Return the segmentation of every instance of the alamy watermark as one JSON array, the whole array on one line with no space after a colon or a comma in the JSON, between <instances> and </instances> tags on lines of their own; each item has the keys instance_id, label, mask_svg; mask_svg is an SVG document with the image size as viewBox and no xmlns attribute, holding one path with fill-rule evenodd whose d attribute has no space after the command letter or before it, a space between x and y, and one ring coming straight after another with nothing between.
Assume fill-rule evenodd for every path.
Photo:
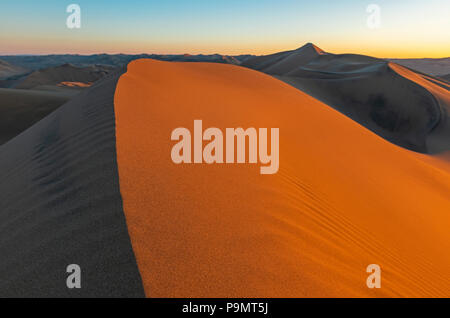
<instances>
[{"instance_id":1,"label":"alamy watermark","mask_svg":"<svg viewBox=\"0 0 450 318\"><path fill-rule=\"evenodd\" d=\"M268 142L268 128L250 128L245 130L242 128L226 128L225 133L225 149L224 146L224 137L222 131L218 128L208 128L203 133L202 120L194 120L194 133L192 141L190 129L180 127L173 130L171 136L171 141L178 141L173 147L171 153L172 161L177 164L184 163L205 163L209 164L216 163L220 164L225 163L229 164L236 163L246 163L246 151L247 147L246 142L248 138L248 163L257 163L259 157L259 162L264 165L260 169L260 174L273 174L277 172L279 168L279 128L271 128L270 133L271 137L270 150L269 155ZM203 149L203 141L210 141L208 142ZM192 156L192 144L193 142L193 159ZM235 149L236 151L236 161L235 158Z\"/></svg>"},{"instance_id":2,"label":"alamy watermark","mask_svg":"<svg viewBox=\"0 0 450 318\"><path fill-rule=\"evenodd\" d=\"M367 266L366 271L367 273L371 273L368 277L366 281L366 283L367 287L372 289L375 288L381 288L381 269L379 265L377 264L371 264Z\"/></svg>"},{"instance_id":3,"label":"alamy watermark","mask_svg":"<svg viewBox=\"0 0 450 318\"><path fill-rule=\"evenodd\" d=\"M367 18L367 27L370 29L379 29L381 26L381 9L379 5L377 4L369 4L366 9L366 12L370 14Z\"/></svg>"},{"instance_id":4,"label":"alamy watermark","mask_svg":"<svg viewBox=\"0 0 450 318\"><path fill-rule=\"evenodd\" d=\"M66 18L66 24L67 28L72 29L80 29L81 27L81 9L79 5L77 4L71 4L67 6L66 11L66 12L71 14Z\"/></svg>"},{"instance_id":5,"label":"alamy watermark","mask_svg":"<svg viewBox=\"0 0 450 318\"><path fill-rule=\"evenodd\" d=\"M71 264L67 266L66 271L69 274L66 280L66 284L67 288L72 289L80 289L81 287L81 269L79 265L75 264Z\"/></svg>"}]
</instances>

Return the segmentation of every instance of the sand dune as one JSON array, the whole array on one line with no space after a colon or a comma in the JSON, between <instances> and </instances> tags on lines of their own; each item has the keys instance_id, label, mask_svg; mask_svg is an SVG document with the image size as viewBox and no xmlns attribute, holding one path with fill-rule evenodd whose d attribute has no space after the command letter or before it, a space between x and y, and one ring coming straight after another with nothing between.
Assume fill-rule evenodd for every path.
<instances>
[{"instance_id":1,"label":"sand dune","mask_svg":"<svg viewBox=\"0 0 450 318\"><path fill-rule=\"evenodd\" d=\"M325 104L297 89L261 72L227 64L162 62L151 60L138 60L129 64L127 72L120 77L108 76L0 148L0 280L0 296L63 296L232 297L448 297L450 292L450 215L450 164L447 157L421 154L393 145ZM274 175L261 175L257 164L175 164L170 160L172 130L178 127L192 128L194 119L202 119L205 127L280 127L280 170ZM65 288L65 267L71 263L81 264L85 274L83 289L71 290ZM368 289L366 267L374 262L382 268L382 289ZM421 82L405 70L387 66L391 71Z\"/></svg>"},{"instance_id":2,"label":"sand dune","mask_svg":"<svg viewBox=\"0 0 450 318\"><path fill-rule=\"evenodd\" d=\"M64 91L57 92L53 91L24 90L8 89L0 88L0 145L6 142L25 130L49 114L60 106L68 101L72 97L73 93Z\"/></svg>"},{"instance_id":3,"label":"sand dune","mask_svg":"<svg viewBox=\"0 0 450 318\"><path fill-rule=\"evenodd\" d=\"M443 151L450 150L450 84L437 78L432 77L425 74L414 72L402 66L390 62L389 67L398 74L411 81L421 87L425 88L427 92L431 95L434 100L435 104L439 111L437 112L440 114L439 119L433 127L427 138L428 149L436 151Z\"/></svg>"},{"instance_id":4,"label":"sand dune","mask_svg":"<svg viewBox=\"0 0 450 318\"><path fill-rule=\"evenodd\" d=\"M316 48L313 44L309 43L306 45L296 50L286 51L264 56L260 56L252 57L246 60L241 64L244 66L255 69L260 71L264 71L283 61L286 58L293 55L292 61L300 54L298 53L304 52L306 56L305 59L308 57L315 57L320 54L321 50Z\"/></svg>"},{"instance_id":5,"label":"sand dune","mask_svg":"<svg viewBox=\"0 0 450 318\"><path fill-rule=\"evenodd\" d=\"M32 73L14 85L14 88L27 89L33 88L37 86L48 85L60 85L67 82L81 83L87 86L114 71L113 67L99 66L77 67L70 64L65 64L60 66L48 68L36 71Z\"/></svg>"},{"instance_id":6,"label":"sand dune","mask_svg":"<svg viewBox=\"0 0 450 318\"><path fill-rule=\"evenodd\" d=\"M241 65L271 74L316 98L336 109L388 140L403 147L420 152L434 153L450 150L450 128L448 118L450 109L448 84L437 78L421 73L416 72L383 60L366 56L351 54L333 54L317 49L318 54L305 53L302 60L304 48L312 48L311 43L297 50L278 54L277 65L290 65L281 71L272 67L267 67L265 61L274 59L274 55L250 59ZM413 78L421 77L422 81L414 81ZM400 68L406 72L399 72Z\"/></svg>"},{"instance_id":7,"label":"sand dune","mask_svg":"<svg viewBox=\"0 0 450 318\"><path fill-rule=\"evenodd\" d=\"M450 248L449 218L450 164L444 160L412 152L389 143L348 118L302 92L273 78L251 70L227 65L174 63L140 60L131 63L119 81L115 96L117 146L120 186L128 227L147 296L154 297L241 297L450 296L450 254L443 252ZM177 127L192 127L193 119L202 119L206 127L280 127L280 171L274 175L261 176L256 165L194 164L176 165L170 161L170 132ZM372 263L379 264L385 274L381 290L371 290L365 286L366 266Z\"/></svg>"},{"instance_id":8,"label":"sand dune","mask_svg":"<svg viewBox=\"0 0 450 318\"><path fill-rule=\"evenodd\" d=\"M0 256L0 297L135 297L144 295L139 274L131 247L123 213L118 181L115 146L113 97L118 75L105 78L89 91L85 91L17 137L0 147ZM68 264L77 264L82 267L82 289L67 289L66 284Z\"/></svg>"},{"instance_id":9,"label":"sand dune","mask_svg":"<svg viewBox=\"0 0 450 318\"><path fill-rule=\"evenodd\" d=\"M9 77L8 80L0 81L0 87L9 87L7 88L0 88L0 145L6 142L49 114L57 108L97 81L113 71L113 67L93 66L81 68L68 64L36 71L26 76Z\"/></svg>"},{"instance_id":10,"label":"sand dune","mask_svg":"<svg viewBox=\"0 0 450 318\"><path fill-rule=\"evenodd\" d=\"M296 50L283 52L261 57L256 57L245 62L244 61L244 66L254 65L253 68L261 71L276 75L280 75L290 71L300 65L305 64L323 54L325 53L320 49L315 46L311 43L309 43Z\"/></svg>"},{"instance_id":11,"label":"sand dune","mask_svg":"<svg viewBox=\"0 0 450 318\"><path fill-rule=\"evenodd\" d=\"M446 58L437 58L431 59L433 58L411 59L386 59L390 61L412 69L417 71L436 76L440 76L444 74L450 74L450 57Z\"/></svg>"},{"instance_id":12,"label":"sand dune","mask_svg":"<svg viewBox=\"0 0 450 318\"><path fill-rule=\"evenodd\" d=\"M0 60L0 79L6 79L12 76L15 76L27 73L29 71L28 70L22 67L16 66L6 62L2 60Z\"/></svg>"}]
</instances>

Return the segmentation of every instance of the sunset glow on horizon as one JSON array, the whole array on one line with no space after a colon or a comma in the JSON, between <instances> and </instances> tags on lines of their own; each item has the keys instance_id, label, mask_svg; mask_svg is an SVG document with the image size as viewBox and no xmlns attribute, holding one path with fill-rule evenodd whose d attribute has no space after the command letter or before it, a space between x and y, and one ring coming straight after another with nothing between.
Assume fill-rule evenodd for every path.
<instances>
[{"instance_id":1,"label":"sunset glow on horizon","mask_svg":"<svg viewBox=\"0 0 450 318\"><path fill-rule=\"evenodd\" d=\"M337 2L328 0L315 3L309 1L287 0L205 1L201 0L189 1L180 0L156 1L131 0L126 2L90 1L85 0L59 1L50 0L38 2L28 1L3 1L0 5L0 28L7 31L0 34L0 55L29 54L87 54L110 53L138 54L142 53L175 54L211 54L216 53L229 55L250 54L260 55L295 49L310 41L325 51L335 53L354 53L387 58L438 58L450 56L450 2L445 0L419 1L362 1L346 0ZM66 6L76 2L81 8L81 29L66 28ZM370 14L366 10L370 3L378 4L380 11L380 28L370 29L366 21Z\"/></svg>"}]
</instances>

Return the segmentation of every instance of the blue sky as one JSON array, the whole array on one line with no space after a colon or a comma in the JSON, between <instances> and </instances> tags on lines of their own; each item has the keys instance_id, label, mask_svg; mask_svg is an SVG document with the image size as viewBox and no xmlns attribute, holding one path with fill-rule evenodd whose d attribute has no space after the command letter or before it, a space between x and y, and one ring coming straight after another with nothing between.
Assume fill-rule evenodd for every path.
<instances>
[{"instance_id":1,"label":"blue sky","mask_svg":"<svg viewBox=\"0 0 450 318\"><path fill-rule=\"evenodd\" d=\"M349 52L388 57L437 57L450 56L450 0L421 1L417 0L387 0L383 1L345 0L336 1L326 0L307 1L295 0L208 0L166 0L162 1L134 0L123 1L89 0L14 1L2 0L0 4L0 54L51 53L141 53L214 53L233 54L246 53L261 54L296 48L307 42L313 42L324 50L338 53ZM71 2L81 6L81 29L68 29L65 24L67 16L66 8ZM366 7L373 2L381 8L381 24L379 29L368 29Z\"/></svg>"}]
</instances>

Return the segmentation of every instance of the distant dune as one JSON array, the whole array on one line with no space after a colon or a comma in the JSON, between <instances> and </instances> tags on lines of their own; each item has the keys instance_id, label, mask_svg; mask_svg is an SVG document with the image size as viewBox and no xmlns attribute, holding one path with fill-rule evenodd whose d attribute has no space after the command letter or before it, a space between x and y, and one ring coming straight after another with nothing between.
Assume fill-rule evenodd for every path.
<instances>
[{"instance_id":1,"label":"distant dune","mask_svg":"<svg viewBox=\"0 0 450 318\"><path fill-rule=\"evenodd\" d=\"M249 67L257 70L276 75L281 75L291 71L300 65L305 64L325 53L322 50L311 43L309 43L296 50L282 52L265 56L254 57L249 59L242 63L243 66Z\"/></svg>"},{"instance_id":2,"label":"distant dune","mask_svg":"<svg viewBox=\"0 0 450 318\"><path fill-rule=\"evenodd\" d=\"M438 76L450 73L450 57L445 58L437 58L433 59L429 58L415 59L386 59L388 60L407 67L420 72L436 76Z\"/></svg>"},{"instance_id":3,"label":"distant dune","mask_svg":"<svg viewBox=\"0 0 450 318\"><path fill-rule=\"evenodd\" d=\"M2 60L0 60L0 80L3 80L13 76L24 74L28 72L28 70L22 67L16 66L6 62Z\"/></svg>"},{"instance_id":4,"label":"distant dune","mask_svg":"<svg viewBox=\"0 0 450 318\"><path fill-rule=\"evenodd\" d=\"M6 142L33 125L35 123L42 119L67 101L73 96L73 92L59 91L61 92L49 91L27 90L20 90L0 88L0 145Z\"/></svg>"},{"instance_id":5,"label":"distant dune","mask_svg":"<svg viewBox=\"0 0 450 318\"><path fill-rule=\"evenodd\" d=\"M27 89L33 88L44 85L63 85L68 82L78 83L78 87L89 85L115 70L111 67L101 66L77 67L70 64L63 64L63 65L35 71L14 85L14 88Z\"/></svg>"},{"instance_id":6,"label":"distant dune","mask_svg":"<svg viewBox=\"0 0 450 318\"><path fill-rule=\"evenodd\" d=\"M145 59L132 62L124 75L108 75L39 122L0 148L0 296L22 296L91 297L97 296L162 297L448 297L450 293L450 195L450 165L448 154L425 155L396 146L313 97L271 76L246 68L227 64L166 62ZM280 168L277 174L261 175L256 164L175 164L170 160L172 130L178 127L192 128L194 119L202 119L205 128L263 127L280 129ZM335 72L378 73L382 82L388 73L408 89L416 86L439 96L434 81L395 64L375 64L364 57L345 56ZM85 285L80 289L67 290L65 267L72 262L81 265ZM366 266L377 263L382 269L382 289L366 288ZM357 60L360 65L348 65L347 59ZM326 65L326 59L315 65L319 68ZM315 49L319 58L328 56Z\"/></svg>"},{"instance_id":7,"label":"distant dune","mask_svg":"<svg viewBox=\"0 0 450 318\"><path fill-rule=\"evenodd\" d=\"M248 59L242 65L270 74L296 87L336 109L395 144L417 151L434 153L450 150L450 128L449 119L450 109L449 84L437 78L410 70L384 60L361 55L327 53L310 43L296 50Z\"/></svg>"},{"instance_id":8,"label":"distant dune","mask_svg":"<svg viewBox=\"0 0 450 318\"><path fill-rule=\"evenodd\" d=\"M438 120L430 132L427 139L427 146L430 151L443 152L450 150L450 83L441 80L427 75L415 72L405 67L393 63L389 63L390 68L400 75L416 84L420 87L423 87L433 99L440 115Z\"/></svg>"},{"instance_id":9,"label":"distant dune","mask_svg":"<svg viewBox=\"0 0 450 318\"><path fill-rule=\"evenodd\" d=\"M69 64L65 64L61 66L48 68L33 72L26 76L15 79L4 81L4 86L11 88L0 88L0 144L5 143L43 118L86 88L90 86L96 81L104 77L108 74L116 70L117 68L93 66L81 68Z\"/></svg>"}]
</instances>

